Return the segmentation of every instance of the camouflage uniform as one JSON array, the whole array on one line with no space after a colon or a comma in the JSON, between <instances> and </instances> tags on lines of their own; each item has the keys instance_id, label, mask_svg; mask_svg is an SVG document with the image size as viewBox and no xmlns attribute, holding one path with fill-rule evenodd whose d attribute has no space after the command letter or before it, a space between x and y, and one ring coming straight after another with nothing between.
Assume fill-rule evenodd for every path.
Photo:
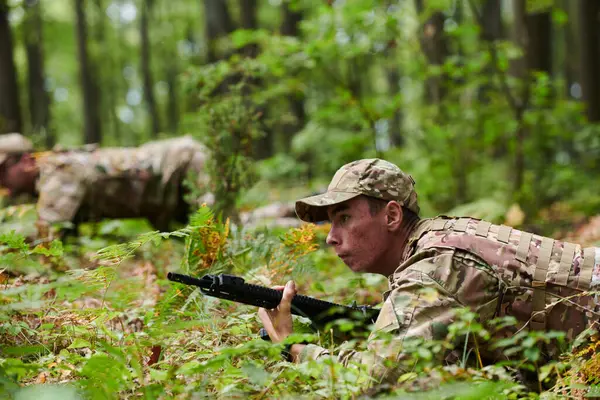
<instances>
[{"instance_id":1,"label":"camouflage uniform","mask_svg":"<svg viewBox=\"0 0 600 400\"><path fill-rule=\"evenodd\" d=\"M0 167L11 154L20 154L32 151L33 147L31 141L27 138L18 133L9 133L0 135Z\"/></svg>"},{"instance_id":2,"label":"camouflage uniform","mask_svg":"<svg viewBox=\"0 0 600 400\"><path fill-rule=\"evenodd\" d=\"M555 240L473 218L454 218L440 216L419 221L407 241L400 265L389 278L389 291L384 294L384 302L374 331L369 338L367 352L343 351L337 358L344 363L352 361L368 364L373 374L380 376L391 372L394 376L401 371L390 371L384 368L384 360L399 360L402 356L402 345L406 338L443 339L447 331L446 327L453 322L455 309L467 307L478 313L481 321L487 321L495 317L514 316L520 323L515 329L547 329L565 331L570 340L587 328L597 324L600 308L596 297L585 293L600 287L600 248L594 247L583 248L579 245ZM296 208L299 218L312 223L326 217L325 207L363 194L388 200L395 200L418 214L418 209L413 179L394 165L377 159L355 161L341 168L332 180L326 194L297 201ZM331 357L327 349L311 344L301 353L300 360ZM394 338L390 343L376 338L379 332L392 333ZM547 356L556 356L557 350L549 347ZM504 331L497 334L503 336L511 333ZM488 357L502 356L489 352Z\"/></svg>"},{"instance_id":3,"label":"camouflage uniform","mask_svg":"<svg viewBox=\"0 0 600 400\"><path fill-rule=\"evenodd\" d=\"M182 190L181 181L188 172L193 171L199 185L207 183L204 168L207 153L204 147L189 136L151 142L136 148L109 148L72 151L72 150L43 153L38 156L39 178L37 187L39 195L37 210L41 220L52 223L73 221L78 214L86 220L96 220L102 218L115 218L148 217L155 226L165 228L169 220L181 205Z\"/></svg>"}]
</instances>

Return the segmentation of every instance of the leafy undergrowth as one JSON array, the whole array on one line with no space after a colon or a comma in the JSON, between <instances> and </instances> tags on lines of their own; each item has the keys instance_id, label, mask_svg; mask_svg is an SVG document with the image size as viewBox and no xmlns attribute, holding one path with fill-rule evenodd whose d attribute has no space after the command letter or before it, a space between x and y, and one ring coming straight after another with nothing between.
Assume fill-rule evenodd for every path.
<instances>
[{"instance_id":1,"label":"leafy undergrowth","mask_svg":"<svg viewBox=\"0 0 600 400\"><path fill-rule=\"evenodd\" d=\"M565 354L556 361L542 364L539 350L542 343L562 339L561 333L521 333L495 343L496 347L515 357L515 362L485 366L480 365L478 348L468 348L457 338L472 337L483 344L491 333L476 321L475 315L466 311L459 313L445 340L406 345L408 371L392 382L375 382L361 365L343 365L333 360L292 364L280 358L281 347L257 337L260 327L255 308L205 296L194 289L167 281L167 272L175 271L196 276L224 272L243 276L248 282L271 286L295 279L300 293L340 303L378 304L387 286L385 279L370 275L357 276L348 271L323 243L328 227L309 225L283 232L243 232L217 220L208 208L200 208L187 227L170 233L147 233L125 242L116 242L97 251L89 250L90 240L68 245L60 242L33 244L14 232L0 235L0 397L17 399L42 398L78 399L187 398L368 398L449 399L568 397L581 398L600 392L600 342L592 335L585 340L567 345ZM313 332L306 320L298 318L296 338L319 343L335 352L342 343L326 333ZM459 360L453 365L441 367L435 361L440 353L451 348L459 351ZM342 345L364 347L364 340L350 341ZM495 326L514 323L505 319Z\"/></svg>"}]
</instances>

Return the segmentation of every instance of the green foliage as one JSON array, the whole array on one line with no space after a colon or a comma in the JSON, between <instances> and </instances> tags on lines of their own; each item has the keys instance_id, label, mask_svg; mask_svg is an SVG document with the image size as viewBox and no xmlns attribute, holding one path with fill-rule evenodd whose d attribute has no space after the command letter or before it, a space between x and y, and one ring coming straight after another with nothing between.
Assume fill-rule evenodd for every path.
<instances>
[{"instance_id":1,"label":"green foliage","mask_svg":"<svg viewBox=\"0 0 600 400\"><path fill-rule=\"evenodd\" d=\"M258 175L270 183L286 182L288 186L300 181L307 171L307 166L299 162L293 157L284 153L279 153L272 158L262 161L258 167Z\"/></svg>"},{"instance_id":2,"label":"green foliage","mask_svg":"<svg viewBox=\"0 0 600 400\"><path fill-rule=\"evenodd\" d=\"M201 138L209 151L209 159L206 165L206 171L209 178L205 190L213 194L215 198L214 210L224 218L230 217L237 221L236 203L241 192L252 186L255 181L254 166L251 159L254 142L264 134L259 106L249 98L248 92L252 90L253 67L242 62L239 66L226 63L219 63L206 68L193 70L187 84L191 87L187 90L198 87L203 89L198 92L193 92L196 101L200 103L195 121L203 134Z\"/></svg>"},{"instance_id":3,"label":"green foliage","mask_svg":"<svg viewBox=\"0 0 600 400\"><path fill-rule=\"evenodd\" d=\"M28 398L47 388L43 396L71 398L258 397L295 398L299 397L324 398L440 398L469 399L478 396L488 398L536 398L536 393L516 379L515 370L533 373L533 387L543 384L544 396L581 390L573 376L590 376L585 390L593 390L597 360L588 356L598 346L592 331L582 336L572 346L578 350L558 361L546 362L539 350L549 341L562 341L565 333L521 331L503 339L492 338L493 333L501 329L512 329L516 321L510 318L481 322L470 310L457 310L455 322L441 329L436 340L426 341L419 338L404 341L405 358L400 363L409 369L396 382L379 384L371 380L364 365L343 365L334 360L289 364L279 357L284 344L274 345L257 337L259 325L254 308L204 296L192 288L166 281L167 271L179 270L194 275L227 271L243 276L248 281L271 286L294 277L300 290L319 298L342 303L376 303L381 300L362 296L385 290L386 280L354 275L339 263L328 249L317 249L321 227L309 225L275 236L268 232L234 232L207 207L201 207L184 229L167 233L151 232L101 250L95 255L99 266L53 275L51 279L17 284L17 279L8 278L0 292L0 390L11 399ZM341 342L325 332L314 332L306 320L296 319L296 333L288 341L307 341L325 346L335 353L343 349L365 350L365 340ZM59 244L48 245L42 253L15 233L2 236L3 251L41 263L46 251L54 258L66 257ZM512 361L483 367L479 358L483 345L499 349ZM438 360L450 351L459 353L459 362L453 366L441 366ZM179 238L184 238L183 247L168 247ZM159 268L161 256L167 260L166 268ZM340 328L354 329L347 322L341 321ZM183 254L178 264L176 253Z\"/></svg>"}]
</instances>

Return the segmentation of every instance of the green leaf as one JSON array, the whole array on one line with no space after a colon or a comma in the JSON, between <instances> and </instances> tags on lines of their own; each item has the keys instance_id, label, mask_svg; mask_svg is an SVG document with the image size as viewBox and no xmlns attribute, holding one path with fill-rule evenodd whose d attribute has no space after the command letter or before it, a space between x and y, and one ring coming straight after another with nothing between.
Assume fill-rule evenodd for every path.
<instances>
[{"instance_id":1,"label":"green leaf","mask_svg":"<svg viewBox=\"0 0 600 400\"><path fill-rule=\"evenodd\" d=\"M540 354L540 350L536 347L529 347L531 348L526 348L523 353L526 358L530 361L535 362L539 360Z\"/></svg>"},{"instance_id":2,"label":"green leaf","mask_svg":"<svg viewBox=\"0 0 600 400\"><path fill-rule=\"evenodd\" d=\"M152 368L148 371L150 371L150 375L153 380L161 382L166 380L168 377L168 371L153 369Z\"/></svg>"},{"instance_id":3,"label":"green leaf","mask_svg":"<svg viewBox=\"0 0 600 400\"><path fill-rule=\"evenodd\" d=\"M250 381L255 384L260 386L264 386L269 380L271 375L267 372L261 367L255 363L245 363L241 368L243 372L247 375Z\"/></svg>"},{"instance_id":4,"label":"green leaf","mask_svg":"<svg viewBox=\"0 0 600 400\"><path fill-rule=\"evenodd\" d=\"M29 249L28 245L25 242L25 236L18 234L14 231L8 233L0 234L0 244L4 244L13 249L19 250L26 253Z\"/></svg>"},{"instance_id":5,"label":"green leaf","mask_svg":"<svg viewBox=\"0 0 600 400\"><path fill-rule=\"evenodd\" d=\"M73 349L82 348L90 348L93 346L87 340L80 338L76 338L67 348Z\"/></svg>"},{"instance_id":6,"label":"green leaf","mask_svg":"<svg viewBox=\"0 0 600 400\"><path fill-rule=\"evenodd\" d=\"M55 240L51 242L49 249L41 245L37 245L31 252L33 254L41 254L45 256L50 256L59 257L63 255L63 249L62 242L58 240Z\"/></svg>"}]
</instances>

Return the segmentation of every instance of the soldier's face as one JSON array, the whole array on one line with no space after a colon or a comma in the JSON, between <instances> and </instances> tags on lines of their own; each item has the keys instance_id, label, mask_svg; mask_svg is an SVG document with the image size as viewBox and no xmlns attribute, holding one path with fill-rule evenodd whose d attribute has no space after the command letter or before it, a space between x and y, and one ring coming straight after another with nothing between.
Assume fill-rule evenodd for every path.
<instances>
[{"instance_id":1,"label":"soldier's face","mask_svg":"<svg viewBox=\"0 0 600 400\"><path fill-rule=\"evenodd\" d=\"M384 209L375 215L371 215L368 200L360 196L343 203L328 207L328 213L331 224L331 229L327 237L327 243L335 248L336 253L349 268L356 272L367 272L385 274L385 266L383 262L392 244L391 238L386 223L386 214Z\"/></svg>"}]
</instances>

